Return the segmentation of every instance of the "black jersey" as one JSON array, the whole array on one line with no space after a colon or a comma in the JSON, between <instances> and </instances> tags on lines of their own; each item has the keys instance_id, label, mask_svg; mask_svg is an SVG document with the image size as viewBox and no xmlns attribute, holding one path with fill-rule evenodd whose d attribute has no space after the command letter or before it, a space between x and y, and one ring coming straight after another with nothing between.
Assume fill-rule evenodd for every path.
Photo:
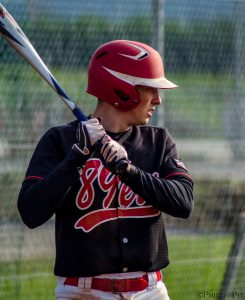
<instances>
[{"instance_id":1,"label":"black jersey","mask_svg":"<svg viewBox=\"0 0 245 300\"><path fill-rule=\"evenodd\" d=\"M175 144L167 130L151 126L132 126L123 135L110 135L124 146L128 154L129 160L137 167L135 173L125 180L121 180L105 168L96 150L87 161L80 155L71 149L76 140L77 121L65 125L51 128L44 135L39 142L33 154L19 194L18 205L19 211L24 222L28 227L33 228L45 223L55 214L56 251L55 274L59 276L82 277L102 274L135 271L155 271L165 267L169 264L167 243L164 225L164 213L177 217L185 218L189 216L193 205L192 181L183 163L179 160Z\"/></svg>"}]
</instances>

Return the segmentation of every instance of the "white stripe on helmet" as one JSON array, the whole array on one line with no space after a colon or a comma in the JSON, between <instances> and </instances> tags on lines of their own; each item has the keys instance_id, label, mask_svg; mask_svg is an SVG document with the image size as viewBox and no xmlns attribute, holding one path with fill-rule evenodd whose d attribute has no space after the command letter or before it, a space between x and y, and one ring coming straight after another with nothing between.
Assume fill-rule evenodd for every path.
<instances>
[{"instance_id":1,"label":"white stripe on helmet","mask_svg":"<svg viewBox=\"0 0 245 300\"><path fill-rule=\"evenodd\" d=\"M138 60L142 57L143 59L143 57L147 57L149 54L149 52L145 49L137 45L129 43L126 43L129 45L140 50L140 53L134 56L120 53L117 54L130 58L131 59Z\"/></svg>"},{"instance_id":2,"label":"white stripe on helmet","mask_svg":"<svg viewBox=\"0 0 245 300\"><path fill-rule=\"evenodd\" d=\"M142 78L125 74L112 70L103 66L102 66L104 69L114 76L134 86L139 85L147 86L155 88L164 89L169 89L178 87L177 85L168 80L164 77L156 78L152 79L146 78Z\"/></svg>"}]
</instances>

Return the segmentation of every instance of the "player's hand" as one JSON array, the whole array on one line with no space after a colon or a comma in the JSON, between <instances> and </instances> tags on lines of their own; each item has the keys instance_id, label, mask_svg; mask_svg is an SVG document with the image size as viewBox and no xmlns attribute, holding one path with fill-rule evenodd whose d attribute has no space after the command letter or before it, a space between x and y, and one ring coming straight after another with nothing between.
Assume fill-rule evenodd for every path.
<instances>
[{"instance_id":1,"label":"player's hand","mask_svg":"<svg viewBox=\"0 0 245 300\"><path fill-rule=\"evenodd\" d=\"M106 135L106 133L101 123L100 124L100 119L94 118L92 118L87 121L79 122L76 135L77 139L77 143L72 146L74 147L72 147L75 151L79 152L83 155L88 155L92 153L94 149L94 145Z\"/></svg>"},{"instance_id":2,"label":"player's hand","mask_svg":"<svg viewBox=\"0 0 245 300\"><path fill-rule=\"evenodd\" d=\"M98 149L100 154L102 157L103 162L106 168L112 172L117 174L118 173L118 169L121 168L122 164L126 164L129 163L127 153L124 147L115 141L111 139L108 135L105 135L102 139L98 145L97 149Z\"/></svg>"}]
</instances>

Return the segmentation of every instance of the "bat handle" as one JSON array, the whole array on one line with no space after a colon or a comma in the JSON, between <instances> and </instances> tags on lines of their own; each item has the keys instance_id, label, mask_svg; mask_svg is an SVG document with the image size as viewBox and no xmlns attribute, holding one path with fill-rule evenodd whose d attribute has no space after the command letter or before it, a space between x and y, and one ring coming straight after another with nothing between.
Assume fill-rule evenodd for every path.
<instances>
[{"instance_id":1,"label":"bat handle","mask_svg":"<svg viewBox=\"0 0 245 300\"><path fill-rule=\"evenodd\" d=\"M74 115L75 115L78 120L78 121L82 122L80 121L84 121L88 120L87 116L76 106L72 111Z\"/></svg>"}]
</instances>

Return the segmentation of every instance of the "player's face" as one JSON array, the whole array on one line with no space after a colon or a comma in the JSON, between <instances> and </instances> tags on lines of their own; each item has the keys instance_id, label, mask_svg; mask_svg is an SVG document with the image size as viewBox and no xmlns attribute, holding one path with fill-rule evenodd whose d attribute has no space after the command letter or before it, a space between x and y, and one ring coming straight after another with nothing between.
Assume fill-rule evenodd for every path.
<instances>
[{"instance_id":1,"label":"player's face","mask_svg":"<svg viewBox=\"0 0 245 300\"><path fill-rule=\"evenodd\" d=\"M131 111L130 111L132 115L131 116L133 121L135 125L143 125L148 123L151 117L157 106L161 104L161 99L159 96L159 92L157 88L155 88L144 86L137 86L136 89L140 96L141 100L141 101L140 105Z\"/></svg>"}]
</instances>

